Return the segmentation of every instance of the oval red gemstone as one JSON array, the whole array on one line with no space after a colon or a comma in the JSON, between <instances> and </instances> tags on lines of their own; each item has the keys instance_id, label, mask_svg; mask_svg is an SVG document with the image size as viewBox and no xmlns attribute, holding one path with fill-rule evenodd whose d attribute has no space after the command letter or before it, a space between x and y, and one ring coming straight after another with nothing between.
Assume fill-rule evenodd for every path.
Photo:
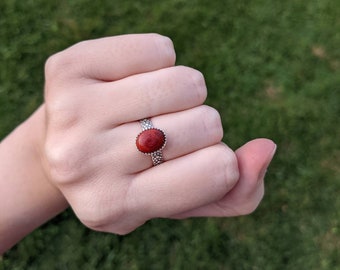
<instances>
[{"instance_id":1,"label":"oval red gemstone","mask_svg":"<svg viewBox=\"0 0 340 270\"><path fill-rule=\"evenodd\" d=\"M160 130L158 129L153 128L151 129L145 130L138 135L136 141L136 145L138 150L144 153L149 154L161 149L165 146L166 140L165 134Z\"/></svg>"}]
</instances>

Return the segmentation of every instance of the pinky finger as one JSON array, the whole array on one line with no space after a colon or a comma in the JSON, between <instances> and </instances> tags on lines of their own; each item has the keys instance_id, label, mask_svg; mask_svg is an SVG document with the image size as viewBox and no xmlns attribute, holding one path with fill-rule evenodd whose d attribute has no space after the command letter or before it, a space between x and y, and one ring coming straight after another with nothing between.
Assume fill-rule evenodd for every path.
<instances>
[{"instance_id":1,"label":"pinky finger","mask_svg":"<svg viewBox=\"0 0 340 270\"><path fill-rule=\"evenodd\" d=\"M249 214L255 210L261 201L264 194L264 175L276 151L276 145L271 141L267 139L256 139L246 144L237 150L236 154L238 161L240 173L240 178L234 188L230 191L220 200L198 208L190 210L174 216L171 218L180 218L209 216L224 217L236 216Z\"/></svg>"}]
</instances>

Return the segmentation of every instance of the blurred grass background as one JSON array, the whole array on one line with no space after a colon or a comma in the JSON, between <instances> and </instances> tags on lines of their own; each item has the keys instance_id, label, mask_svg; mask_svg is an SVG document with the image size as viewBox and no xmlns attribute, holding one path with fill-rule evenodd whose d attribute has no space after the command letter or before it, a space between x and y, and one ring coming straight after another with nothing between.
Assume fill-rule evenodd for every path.
<instances>
[{"instance_id":1,"label":"blurred grass background","mask_svg":"<svg viewBox=\"0 0 340 270\"><path fill-rule=\"evenodd\" d=\"M184 221L152 220L133 233L124 237L90 231L78 222L71 211L67 211L31 234L0 259L0 269L252 269L340 269L340 127L339 123L340 109L340 2L335 0L288 0L284 1L246 0L233 1L227 0L118 1L62 0L1 0L0 5L0 138L2 138L34 111L43 100L42 91L44 82L43 71L44 62L48 56L81 40L127 33L154 32L169 36L174 42L177 53L177 63L194 67L204 73L209 91L207 103L220 111L225 129L225 142L235 149L248 140L258 137L269 137L277 143L278 151L266 177L266 195L258 210L250 216L218 219L192 219Z\"/></svg>"}]
</instances>

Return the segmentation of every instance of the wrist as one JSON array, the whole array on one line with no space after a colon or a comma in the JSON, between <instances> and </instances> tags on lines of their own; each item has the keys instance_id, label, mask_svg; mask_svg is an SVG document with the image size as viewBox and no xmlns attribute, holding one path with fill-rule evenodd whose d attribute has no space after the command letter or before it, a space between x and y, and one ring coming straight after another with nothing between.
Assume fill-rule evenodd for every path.
<instances>
[{"instance_id":1,"label":"wrist","mask_svg":"<svg viewBox=\"0 0 340 270\"><path fill-rule=\"evenodd\" d=\"M42 152L45 133L45 115L43 104L37 111L2 141L0 145L0 196L1 200L0 209L0 255L32 231L67 208L68 206L67 202L60 191L50 182L44 169Z\"/></svg>"},{"instance_id":2,"label":"wrist","mask_svg":"<svg viewBox=\"0 0 340 270\"><path fill-rule=\"evenodd\" d=\"M53 202L53 208L58 209L62 209L58 212L64 211L63 210L68 207L68 203L58 188L49 180L48 166L46 166L46 161L44 147L45 143L46 131L46 118L45 105L43 104L23 123L23 127L24 131L27 135L28 142L31 146L31 150L33 160L37 167L37 172L39 172L41 185L45 186L49 193L51 200L50 202Z\"/></svg>"}]
</instances>

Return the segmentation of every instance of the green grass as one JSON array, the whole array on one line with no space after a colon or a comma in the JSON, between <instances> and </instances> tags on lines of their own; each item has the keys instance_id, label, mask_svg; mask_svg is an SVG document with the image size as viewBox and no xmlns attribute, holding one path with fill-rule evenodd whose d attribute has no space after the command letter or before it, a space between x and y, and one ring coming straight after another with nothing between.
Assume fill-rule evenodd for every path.
<instances>
[{"instance_id":1,"label":"green grass","mask_svg":"<svg viewBox=\"0 0 340 270\"><path fill-rule=\"evenodd\" d=\"M266 178L266 195L256 213L246 217L215 219L192 219L184 221L158 220L151 221L133 233L124 237L94 232L83 227L69 210L27 237L0 260L0 269L261 269L340 269L340 121L340 2L332 0L234 1L226 0L121 1L115 0L100 1L80 0L67 1L19 0L2 0L0 6L0 138L4 137L42 103L43 75L44 60L50 55L81 40L126 33L157 32L171 37L176 47L178 64L189 65L203 72L209 89L208 104L217 108L221 113L225 130L225 142L235 149L248 140L258 137L270 137L278 144L278 152Z\"/></svg>"}]
</instances>

